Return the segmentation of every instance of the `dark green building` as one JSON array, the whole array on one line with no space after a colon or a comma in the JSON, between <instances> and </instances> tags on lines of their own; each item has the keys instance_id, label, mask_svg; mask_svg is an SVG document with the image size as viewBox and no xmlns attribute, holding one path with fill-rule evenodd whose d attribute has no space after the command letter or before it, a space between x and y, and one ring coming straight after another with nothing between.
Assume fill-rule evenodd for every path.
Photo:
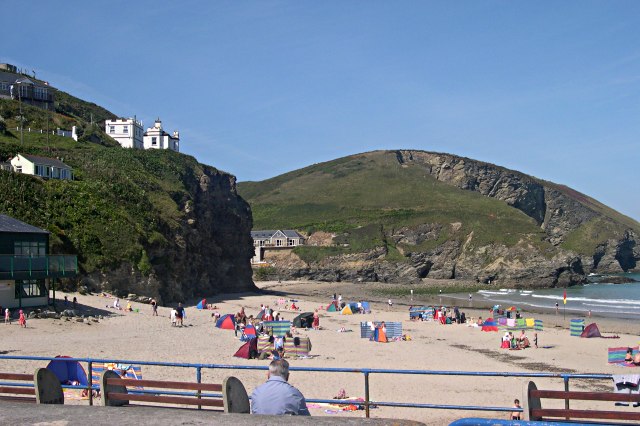
<instances>
[{"instance_id":1,"label":"dark green building","mask_svg":"<svg viewBox=\"0 0 640 426\"><path fill-rule=\"evenodd\" d=\"M9 308L38 306L48 304L49 289L54 288L56 278L73 277L77 275L77 255L49 255L49 232L0 213L0 306Z\"/></svg>"}]
</instances>

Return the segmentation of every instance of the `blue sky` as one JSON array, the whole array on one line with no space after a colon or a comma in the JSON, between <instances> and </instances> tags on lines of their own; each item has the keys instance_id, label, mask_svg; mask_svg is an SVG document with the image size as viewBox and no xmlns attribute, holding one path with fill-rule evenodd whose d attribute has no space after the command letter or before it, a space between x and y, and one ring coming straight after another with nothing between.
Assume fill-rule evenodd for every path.
<instances>
[{"instance_id":1,"label":"blue sky","mask_svg":"<svg viewBox=\"0 0 640 426\"><path fill-rule=\"evenodd\" d=\"M167 131L180 130L182 151L205 163L235 174L239 181L266 179L303 166L376 149L408 148L451 153L490 162L572 187L632 217L640 220L640 198L637 194L640 160L640 1L515 2L511 1L200 1L3 1L3 9L29 19L4 19L0 28L0 60L32 70L58 88L103 106L121 116L138 116L147 128L159 116Z\"/></svg>"}]
</instances>

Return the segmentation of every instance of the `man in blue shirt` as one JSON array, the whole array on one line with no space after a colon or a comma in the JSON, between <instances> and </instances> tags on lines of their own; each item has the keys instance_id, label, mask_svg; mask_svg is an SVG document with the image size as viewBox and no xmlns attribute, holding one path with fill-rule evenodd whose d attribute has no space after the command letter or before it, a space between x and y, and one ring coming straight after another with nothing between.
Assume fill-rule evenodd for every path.
<instances>
[{"instance_id":1,"label":"man in blue shirt","mask_svg":"<svg viewBox=\"0 0 640 426\"><path fill-rule=\"evenodd\" d=\"M268 380L253 391L251 398L251 411L253 414L276 415L310 415L304 397L299 390L294 387L287 382L289 377L289 363L283 359L272 360L269 366Z\"/></svg>"}]
</instances>

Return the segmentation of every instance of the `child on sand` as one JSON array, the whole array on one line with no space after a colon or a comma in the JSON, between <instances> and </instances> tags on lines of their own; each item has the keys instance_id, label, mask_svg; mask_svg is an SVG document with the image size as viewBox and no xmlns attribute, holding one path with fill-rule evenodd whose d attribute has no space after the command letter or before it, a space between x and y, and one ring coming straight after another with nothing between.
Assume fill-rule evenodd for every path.
<instances>
[{"instance_id":1,"label":"child on sand","mask_svg":"<svg viewBox=\"0 0 640 426\"><path fill-rule=\"evenodd\" d=\"M519 411L513 411L511 414L511 420L520 420L521 418L521 412ZM519 399L515 399L514 402L514 407L512 408L516 408L520 409L521 407Z\"/></svg>"},{"instance_id":2,"label":"child on sand","mask_svg":"<svg viewBox=\"0 0 640 426\"><path fill-rule=\"evenodd\" d=\"M538 332L534 333L534 344L535 348L538 348L538 337L537 333Z\"/></svg>"},{"instance_id":3,"label":"child on sand","mask_svg":"<svg viewBox=\"0 0 640 426\"><path fill-rule=\"evenodd\" d=\"M5 324L11 324L11 318L9 308L6 308L5 311Z\"/></svg>"},{"instance_id":4,"label":"child on sand","mask_svg":"<svg viewBox=\"0 0 640 426\"><path fill-rule=\"evenodd\" d=\"M21 311L20 309L19 314L19 325L22 327L26 328L26 318L22 309Z\"/></svg>"}]
</instances>

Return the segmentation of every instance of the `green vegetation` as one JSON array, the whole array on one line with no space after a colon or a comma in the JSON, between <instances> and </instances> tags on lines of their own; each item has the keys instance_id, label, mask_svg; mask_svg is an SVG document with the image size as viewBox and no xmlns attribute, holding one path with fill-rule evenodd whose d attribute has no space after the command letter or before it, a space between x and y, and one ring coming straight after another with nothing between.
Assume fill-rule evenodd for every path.
<instances>
[{"instance_id":1,"label":"green vegetation","mask_svg":"<svg viewBox=\"0 0 640 426\"><path fill-rule=\"evenodd\" d=\"M324 231L336 234L335 247L300 247L294 251L305 261L317 261L329 256L365 251L377 247L386 247L388 260L407 260L400 252L431 250L449 240L458 240L468 252L490 244L499 244L511 247L524 242L538 249L544 256L552 257L558 250L547 241L547 235L530 217L501 201L470 191L466 191L437 180L419 166L399 164L393 152L378 151L343 158L328 162L317 164L260 182L241 182L238 186L239 194L251 203L255 229L292 228L307 232ZM542 182L600 213L603 217L571 233L562 247L586 254L608 238L620 237L626 228L640 229L639 224L592 199L569 188L547 182ZM440 224L440 230L435 235L416 244L399 243L397 247L389 241L392 235L402 228L414 228L421 224Z\"/></svg>"},{"instance_id":2,"label":"green vegetation","mask_svg":"<svg viewBox=\"0 0 640 426\"><path fill-rule=\"evenodd\" d=\"M397 163L393 154L385 152L375 152L340 159L312 166L261 182L239 183L239 192L252 206L255 229L289 228L337 233L335 248L300 247L294 251L305 260L318 260L331 255L364 251L376 247L386 247L389 259L405 259L385 236L397 229L427 223L443 225L438 238L424 241L417 246L402 245L402 249L415 251L431 249L449 239L465 240L473 230L473 237L469 244L469 249L495 243L512 246L518 243L524 234L530 235L529 241L545 249L548 245L544 240L544 233L530 217L500 201L459 189L438 181L417 167L403 167ZM457 222L462 224L460 229L453 231L450 224Z\"/></svg>"},{"instance_id":3,"label":"green vegetation","mask_svg":"<svg viewBox=\"0 0 640 426\"><path fill-rule=\"evenodd\" d=\"M68 138L36 133L24 132L24 144L20 143L19 132L15 131L16 119L7 119L9 131L0 135L0 162L18 153L60 158L74 169L75 181L44 180L36 177L8 172L0 172L0 212L49 230L51 234L51 248L53 253L77 253L82 271L89 272L112 268L126 262L136 266L144 274L150 273L155 260L149 256L149 250L163 247L168 243L164 235L177 227L185 205L192 201L190 190L185 183L195 175L201 174L203 167L194 158L170 151L147 151L110 148L118 145L104 134L100 128L84 122L86 115L82 102L70 96L64 107L68 113L74 104L78 108L73 117L66 116L23 105L23 112L28 121L40 126L48 119L66 128L72 125L83 126L84 133L78 142ZM0 100L0 116L15 117L17 101ZM108 111L96 106L90 110L94 120L103 119Z\"/></svg>"},{"instance_id":4,"label":"green vegetation","mask_svg":"<svg viewBox=\"0 0 640 426\"><path fill-rule=\"evenodd\" d=\"M260 267L255 270L254 275L254 279L257 281L265 281L269 280L271 276L273 276L276 272L275 268L271 267Z\"/></svg>"}]
</instances>

